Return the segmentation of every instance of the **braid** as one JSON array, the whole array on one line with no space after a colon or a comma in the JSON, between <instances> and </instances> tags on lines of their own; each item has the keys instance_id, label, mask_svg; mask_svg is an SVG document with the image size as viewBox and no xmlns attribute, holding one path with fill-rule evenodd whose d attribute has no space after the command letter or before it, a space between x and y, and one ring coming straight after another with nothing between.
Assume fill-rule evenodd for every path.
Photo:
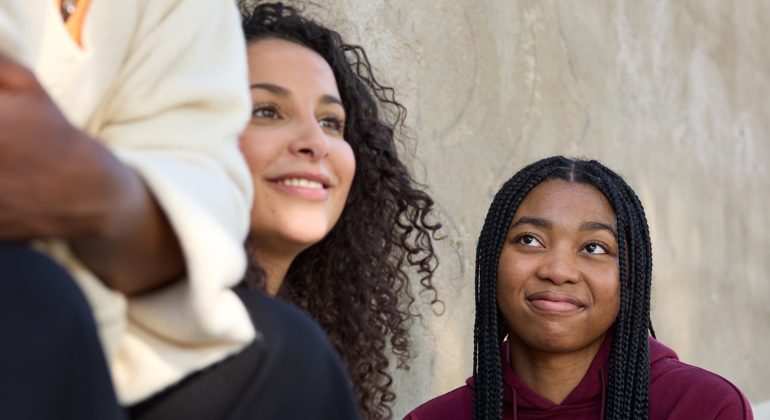
<instances>
[{"instance_id":1,"label":"braid","mask_svg":"<svg viewBox=\"0 0 770 420\"><path fill-rule=\"evenodd\" d=\"M501 187L491 205L479 238L476 256L475 282L476 298L476 315L474 327L473 392L473 420L497 420L502 418L503 390L501 347L507 328L497 303L497 270L501 251L510 222L527 193L542 182L556 179L592 186L604 195L615 212L617 220L618 245L626 244L628 252L619 252L620 309L616 319L609 365L609 383L604 417L609 420L628 419L647 419L649 408L649 347L648 334L654 335L650 315L652 256L649 230L642 205L636 194L620 176L596 161L573 160L558 156L539 161L522 169Z\"/></svg>"},{"instance_id":2,"label":"braid","mask_svg":"<svg viewBox=\"0 0 770 420\"><path fill-rule=\"evenodd\" d=\"M606 411L606 419L644 419L648 418L649 396L649 348L648 333L651 327L650 312L652 255L648 227L641 203L636 194L618 175L596 162L590 162L590 172L607 181L591 184L602 192L615 210L618 217L618 232L626 234L622 241L619 236L619 243L628 243L629 273L624 275L625 264L623 252L620 259L621 279L627 279L621 282L621 311L617 321L610 361L610 382ZM623 291L625 285L630 291Z\"/></svg>"},{"instance_id":3,"label":"braid","mask_svg":"<svg viewBox=\"0 0 770 420\"><path fill-rule=\"evenodd\" d=\"M476 317L474 327L474 384L473 393L474 419L502 419L503 387L500 346L505 333L504 323L497 304L496 282L498 262L508 225L516 209L526 194L540 182L545 175L533 176L561 158L551 158L528 166L503 185L495 197L488 213L478 242L475 280L476 296Z\"/></svg>"}]
</instances>

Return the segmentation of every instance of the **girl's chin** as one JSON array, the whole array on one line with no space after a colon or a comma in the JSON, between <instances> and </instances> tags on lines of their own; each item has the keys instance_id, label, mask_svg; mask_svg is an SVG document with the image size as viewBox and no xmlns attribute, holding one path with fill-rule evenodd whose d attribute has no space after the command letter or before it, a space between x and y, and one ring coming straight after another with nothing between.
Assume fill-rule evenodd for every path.
<instances>
[{"instance_id":1,"label":"girl's chin","mask_svg":"<svg viewBox=\"0 0 770 420\"><path fill-rule=\"evenodd\" d=\"M518 340L525 344L525 346L544 352L558 354L564 354L578 352L604 338L606 331L585 331L579 332L574 328L567 329L553 328L544 328L526 337L519 336Z\"/></svg>"}]
</instances>

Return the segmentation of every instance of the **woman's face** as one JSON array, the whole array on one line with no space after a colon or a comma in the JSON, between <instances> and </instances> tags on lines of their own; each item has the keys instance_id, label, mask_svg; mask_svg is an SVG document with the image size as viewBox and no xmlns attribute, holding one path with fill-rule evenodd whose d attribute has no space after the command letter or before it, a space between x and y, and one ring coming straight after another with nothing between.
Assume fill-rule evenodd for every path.
<instances>
[{"instance_id":1,"label":"woman's face","mask_svg":"<svg viewBox=\"0 0 770 420\"><path fill-rule=\"evenodd\" d=\"M615 213L604 196L593 187L557 180L541 183L528 193L514 214L499 259L497 285L498 303L507 324L510 340L531 349L552 353L569 353L601 341L617 316L620 305L620 287Z\"/></svg>"},{"instance_id":2,"label":"woman's face","mask_svg":"<svg viewBox=\"0 0 770 420\"><path fill-rule=\"evenodd\" d=\"M269 249L271 253L296 254L321 240L332 228L339 219L347 198L355 173L355 159L351 146L343 139L345 114L332 70L321 56L304 46L278 39L269 39L254 42L247 48L253 110L252 119L240 138L240 146L252 175L255 193L252 212L250 233L258 245L258 251Z\"/></svg>"}]
</instances>

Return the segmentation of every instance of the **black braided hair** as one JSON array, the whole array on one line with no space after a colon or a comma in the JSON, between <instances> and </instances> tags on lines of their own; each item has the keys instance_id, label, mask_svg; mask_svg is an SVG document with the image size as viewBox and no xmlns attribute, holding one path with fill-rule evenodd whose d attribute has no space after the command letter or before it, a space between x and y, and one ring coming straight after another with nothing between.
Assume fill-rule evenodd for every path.
<instances>
[{"instance_id":1,"label":"black braided hair","mask_svg":"<svg viewBox=\"0 0 770 420\"><path fill-rule=\"evenodd\" d=\"M475 281L476 299L476 314L474 330L473 395L473 420L497 420L502 419L503 389L501 344L507 333L507 327L497 303L497 274L499 258L509 225L518 207L529 191L544 181L559 180L592 186L604 195L616 213L617 221L618 244L627 243L627 253L619 252L620 286L621 307L616 320L610 357L608 396L605 407L605 418L609 420L631 419L640 420L648 418L649 396L649 350L648 333L655 336L651 323L650 312L652 257L649 231L643 208L636 194L619 175L595 160L568 159L560 155L536 162L522 169L501 187L490 207L477 245Z\"/></svg>"}]
</instances>

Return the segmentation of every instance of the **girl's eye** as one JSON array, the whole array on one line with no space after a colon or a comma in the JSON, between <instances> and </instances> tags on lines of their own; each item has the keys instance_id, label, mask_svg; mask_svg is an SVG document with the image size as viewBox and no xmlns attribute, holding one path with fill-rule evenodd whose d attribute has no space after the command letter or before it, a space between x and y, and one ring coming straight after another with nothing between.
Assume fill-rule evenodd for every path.
<instances>
[{"instance_id":1,"label":"girl's eye","mask_svg":"<svg viewBox=\"0 0 770 420\"><path fill-rule=\"evenodd\" d=\"M273 105L260 105L262 106L255 107L252 113L252 116L257 118L276 119L279 117L278 108Z\"/></svg>"},{"instance_id":2,"label":"girl's eye","mask_svg":"<svg viewBox=\"0 0 770 420\"><path fill-rule=\"evenodd\" d=\"M584 252L590 254L605 254L607 253L605 249L601 246L598 244L589 244L584 248Z\"/></svg>"},{"instance_id":3,"label":"girl's eye","mask_svg":"<svg viewBox=\"0 0 770 420\"><path fill-rule=\"evenodd\" d=\"M525 235L520 238L518 242L524 245L534 247L542 247L542 245L537 239L530 235Z\"/></svg>"},{"instance_id":4,"label":"girl's eye","mask_svg":"<svg viewBox=\"0 0 770 420\"><path fill-rule=\"evenodd\" d=\"M319 121L319 125L323 128L339 132L343 130L344 123L337 118L332 116L323 119Z\"/></svg>"}]
</instances>

